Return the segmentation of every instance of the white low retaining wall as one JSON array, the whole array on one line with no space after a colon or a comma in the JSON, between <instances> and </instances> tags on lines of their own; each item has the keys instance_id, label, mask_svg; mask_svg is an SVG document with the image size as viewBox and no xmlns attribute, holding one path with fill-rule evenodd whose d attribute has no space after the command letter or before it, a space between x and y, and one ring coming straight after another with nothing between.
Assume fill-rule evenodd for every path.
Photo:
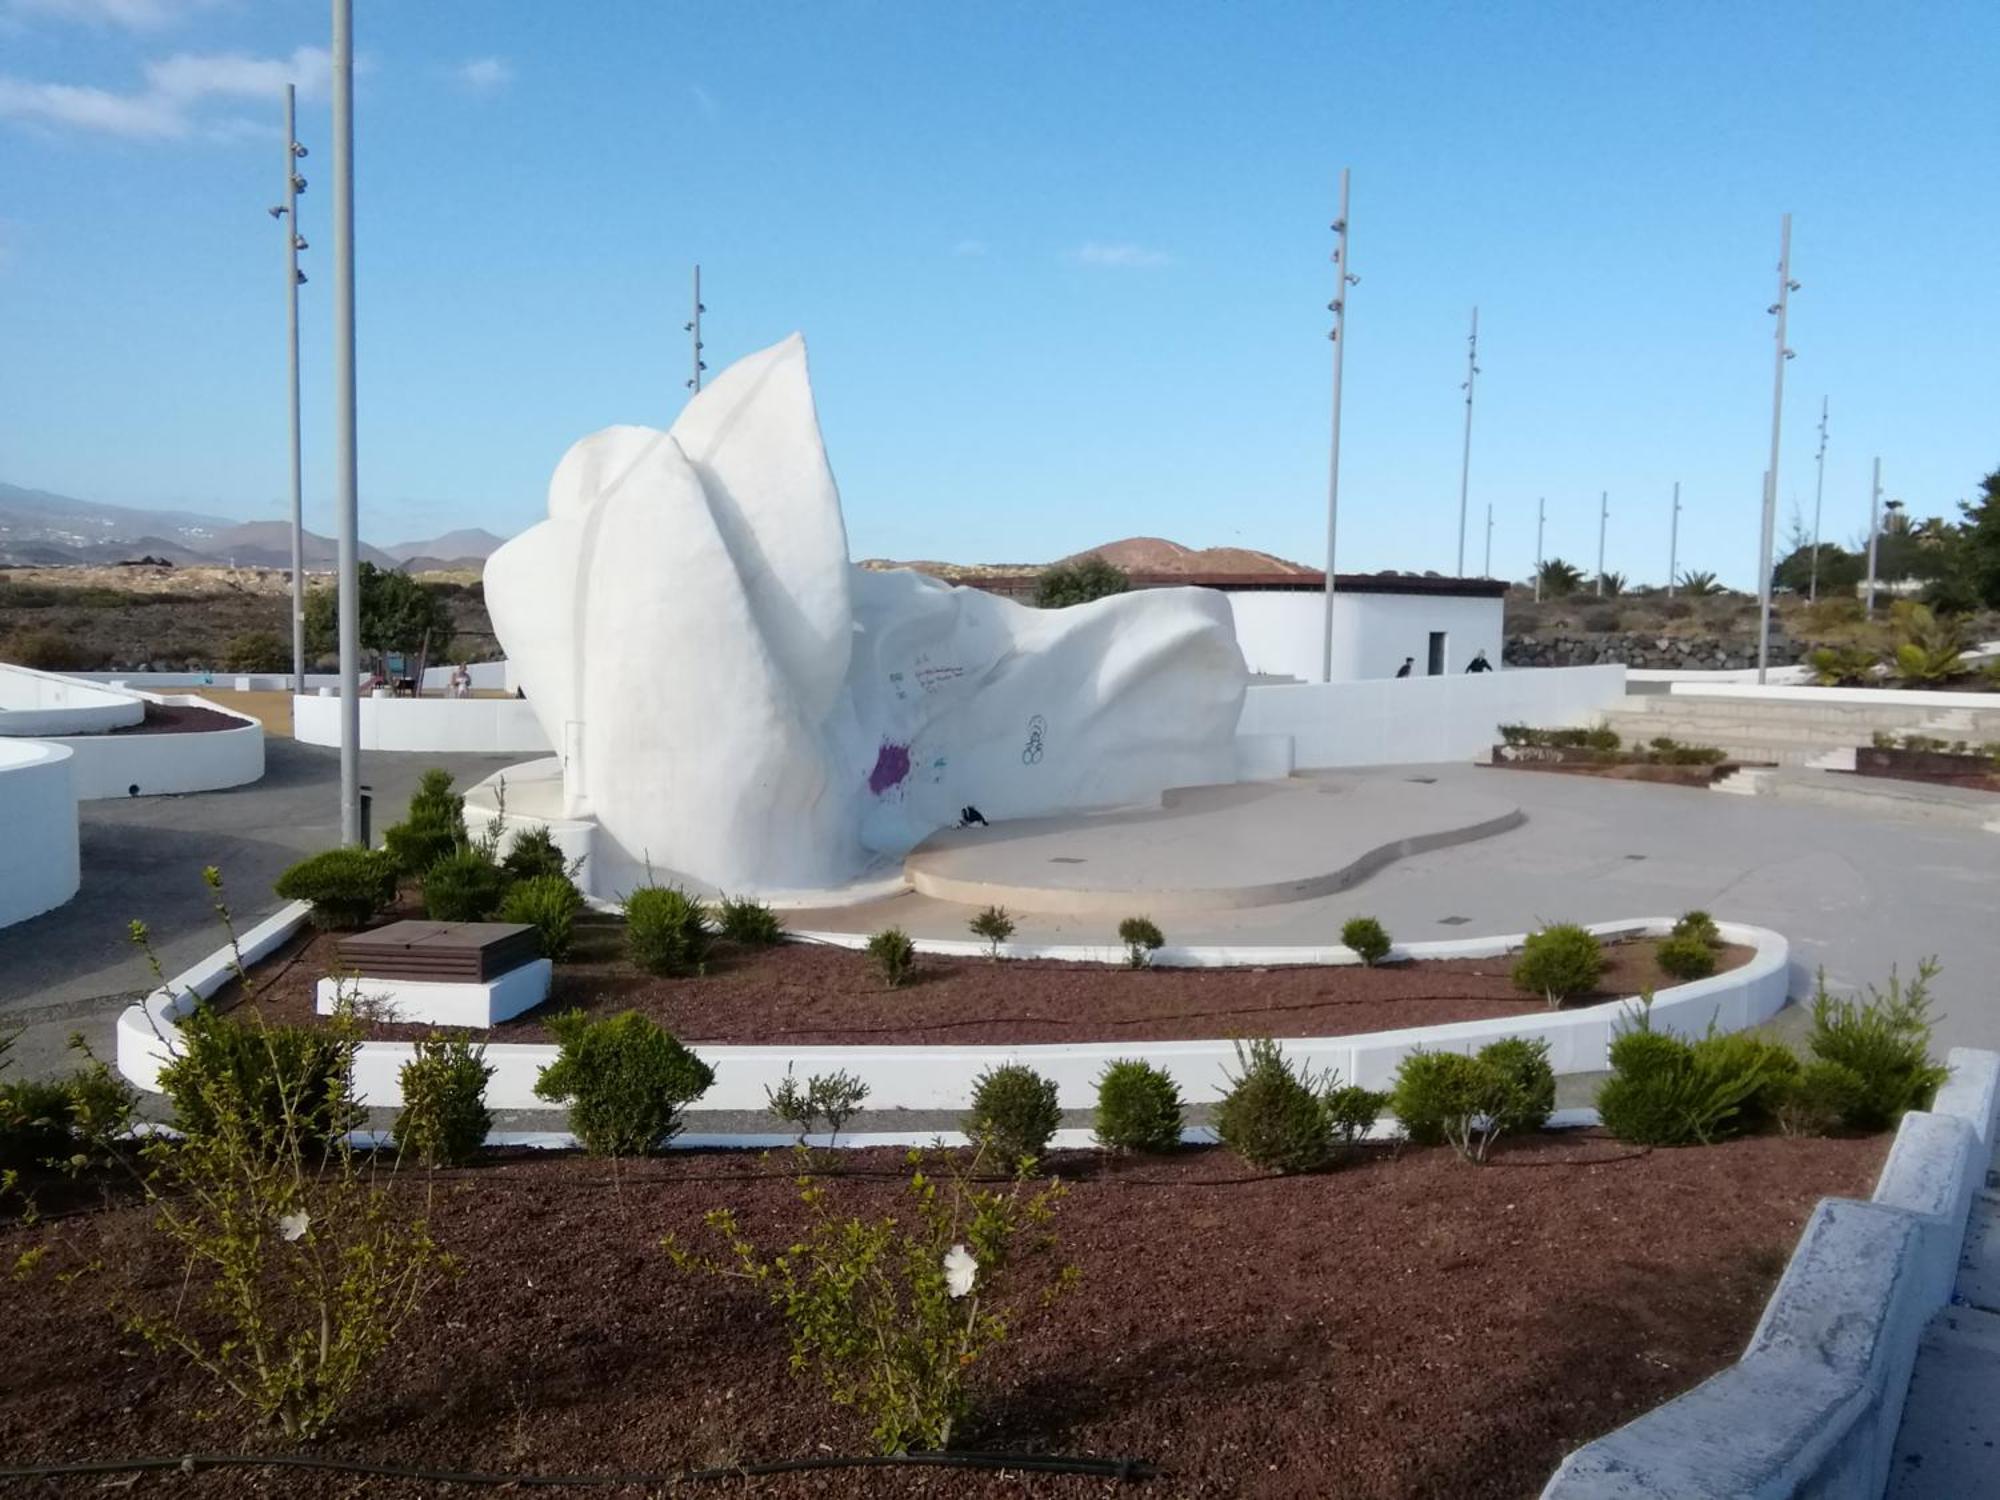
<instances>
[{"instance_id":1,"label":"white low retaining wall","mask_svg":"<svg viewBox=\"0 0 2000 1500\"><path fill-rule=\"evenodd\" d=\"M1138 1056L1172 1073L1189 1103L1219 1100L1236 1059L1233 1041L1215 1040L975 1045L698 1045L696 1050L718 1075L701 1108L761 1111L789 1068L802 1076L842 1069L868 1083L870 1109L964 1109L979 1073L1003 1062L1022 1062L1054 1081L1064 1108L1088 1108L1095 1104L1097 1078L1109 1060ZM1317 1069L1334 1068L1343 1081L1379 1089L1388 1085L1402 1059L1417 1049L1468 1052L1506 1036L1547 1040L1557 1074L1602 1071L1614 1033L1636 1009L1636 1000L1592 1007L1335 1037L1283 1039L1287 1054ZM1761 1023L1786 1003L1790 946L1779 934L1755 927L1721 923L1724 939L1754 948L1750 962L1726 973L1658 992L1651 1015L1654 1027L1693 1038L1713 1026L1728 1032ZM161 1036L174 1011L165 991L158 991L119 1020L120 1070L138 1087L157 1091L157 1070L168 1058ZM494 1043L485 1052L493 1071L486 1102L493 1109L547 1108L533 1093L534 1080L558 1055L554 1044ZM1346 948L1244 948L1162 948L1154 961L1197 966L1358 963ZM356 1066L357 1091L373 1105L400 1105L399 1069L415 1055L410 1043L373 1041L362 1044ZM1401 945L1395 953L1410 958L1496 957L1518 948L1524 935ZM228 975L227 955L218 953L170 987L207 998ZM1003 954L1122 962L1122 949L1004 945ZM1665 934L1673 922L1663 918L1594 925L1599 935ZM985 953L983 944L920 941L920 951ZM860 947L867 939L847 934L798 934L799 939ZM270 940L268 952L305 921L304 909L295 905L287 932Z\"/></svg>"},{"instance_id":2,"label":"white low retaining wall","mask_svg":"<svg viewBox=\"0 0 2000 1500\"><path fill-rule=\"evenodd\" d=\"M178 794L225 789L258 781L265 770L264 728L259 721L193 695L144 695L157 703L204 708L238 721L235 728L202 732L99 735L48 738L45 743L61 745L72 751L75 794L78 800Z\"/></svg>"},{"instance_id":3,"label":"white low retaining wall","mask_svg":"<svg viewBox=\"0 0 2000 1500\"><path fill-rule=\"evenodd\" d=\"M365 750L384 751L547 754L551 748L528 702L520 699L363 697L360 701L360 747ZM307 695L292 698L294 738L305 743L337 747L340 743L340 698Z\"/></svg>"},{"instance_id":4,"label":"white low retaining wall","mask_svg":"<svg viewBox=\"0 0 2000 1500\"><path fill-rule=\"evenodd\" d=\"M1251 687L1247 690L1237 735L1290 735L1296 764L1300 769L1473 760L1482 756L1498 741L1497 726L1508 722L1548 727L1586 725L1625 696L1625 667L1616 664L1584 667L1500 670L1489 673Z\"/></svg>"},{"instance_id":5,"label":"white low retaining wall","mask_svg":"<svg viewBox=\"0 0 2000 1500\"><path fill-rule=\"evenodd\" d=\"M64 675L0 663L0 737L43 737L95 734L141 721L145 705L139 697Z\"/></svg>"},{"instance_id":6,"label":"white low retaining wall","mask_svg":"<svg viewBox=\"0 0 2000 1500\"><path fill-rule=\"evenodd\" d=\"M1691 682L1676 680L1669 685L1670 696L1738 699L1775 702L1874 707L1910 707L1930 709L1971 709L2000 714L2000 694L1984 692L1962 692L1909 689L1840 687L1724 682Z\"/></svg>"},{"instance_id":7,"label":"white low retaining wall","mask_svg":"<svg viewBox=\"0 0 2000 1500\"><path fill-rule=\"evenodd\" d=\"M1949 1300L1973 1195L1985 1180L2000 1094L2000 1054L1955 1047L1948 1056L1952 1074L1929 1111L1906 1114L1870 1202L1827 1198L1816 1209L1742 1359L1700 1386L1569 1455L1543 1492L1543 1500L1879 1500L1885 1485L1919 1341L1932 1314Z\"/></svg>"},{"instance_id":8,"label":"white low retaining wall","mask_svg":"<svg viewBox=\"0 0 2000 1500\"><path fill-rule=\"evenodd\" d=\"M77 894L80 877L78 820L71 751L44 741L0 741L0 928L60 906Z\"/></svg>"}]
</instances>

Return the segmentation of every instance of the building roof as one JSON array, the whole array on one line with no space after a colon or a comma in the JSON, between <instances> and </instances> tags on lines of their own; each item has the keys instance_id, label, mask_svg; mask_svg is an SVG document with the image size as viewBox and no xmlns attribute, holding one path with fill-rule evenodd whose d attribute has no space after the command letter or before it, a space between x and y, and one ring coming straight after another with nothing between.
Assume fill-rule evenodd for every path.
<instances>
[{"instance_id":1,"label":"building roof","mask_svg":"<svg viewBox=\"0 0 2000 1500\"><path fill-rule=\"evenodd\" d=\"M1335 575L1336 592L1381 594L1502 598L1510 586L1505 580L1383 572ZM1324 573L1320 569L1290 574L1266 573L1129 573L1130 588L1204 587L1229 592L1322 592ZM961 578L963 585L1011 596L1033 595L1038 573L1026 572Z\"/></svg>"}]
</instances>

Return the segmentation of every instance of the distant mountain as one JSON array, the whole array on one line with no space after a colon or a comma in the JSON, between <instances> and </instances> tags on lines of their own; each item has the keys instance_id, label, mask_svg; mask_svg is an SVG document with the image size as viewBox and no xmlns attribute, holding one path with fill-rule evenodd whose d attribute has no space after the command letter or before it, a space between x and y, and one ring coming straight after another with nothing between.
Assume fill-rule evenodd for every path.
<instances>
[{"instance_id":1,"label":"distant mountain","mask_svg":"<svg viewBox=\"0 0 2000 1500\"><path fill-rule=\"evenodd\" d=\"M392 558L405 563L423 562L437 567L452 566L474 566L483 561L507 539L478 528L456 530L428 540L397 544L384 549ZM411 571L426 571L430 568L416 567Z\"/></svg>"},{"instance_id":2,"label":"distant mountain","mask_svg":"<svg viewBox=\"0 0 2000 1500\"><path fill-rule=\"evenodd\" d=\"M1265 552L1235 547L1191 549L1172 541L1155 537L1131 537L1086 550L1061 561L1075 561L1094 553L1131 575L1259 575L1282 576L1315 573L1315 569Z\"/></svg>"},{"instance_id":3,"label":"distant mountain","mask_svg":"<svg viewBox=\"0 0 2000 1500\"><path fill-rule=\"evenodd\" d=\"M291 532L290 522L272 521L244 523L230 526L213 537L205 549L208 561L225 563L240 567L290 568ZM335 567L338 560L338 541L307 531L302 535L302 555L308 571ZM394 557L363 542L358 545L358 559L390 571L400 566Z\"/></svg>"}]
</instances>

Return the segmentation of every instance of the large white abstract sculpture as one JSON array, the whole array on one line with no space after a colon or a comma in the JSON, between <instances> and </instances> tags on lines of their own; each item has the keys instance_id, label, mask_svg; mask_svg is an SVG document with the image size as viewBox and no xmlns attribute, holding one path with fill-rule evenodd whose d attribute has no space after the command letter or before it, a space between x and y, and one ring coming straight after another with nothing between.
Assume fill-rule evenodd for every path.
<instances>
[{"instance_id":1,"label":"large white abstract sculpture","mask_svg":"<svg viewBox=\"0 0 2000 1500\"><path fill-rule=\"evenodd\" d=\"M988 820L1141 802L1172 786L1229 781L1245 676L1227 600L1206 589L1149 590L1049 612L912 573L860 570L849 563L839 497L822 447L802 338L796 336L730 367L695 397L669 431L615 426L577 442L561 461L550 484L549 517L499 549L485 567L486 601L516 678L563 762L565 812L596 822L585 880L596 895L615 895L646 878L688 878L713 888L780 895L848 885L975 805Z\"/></svg>"}]
</instances>

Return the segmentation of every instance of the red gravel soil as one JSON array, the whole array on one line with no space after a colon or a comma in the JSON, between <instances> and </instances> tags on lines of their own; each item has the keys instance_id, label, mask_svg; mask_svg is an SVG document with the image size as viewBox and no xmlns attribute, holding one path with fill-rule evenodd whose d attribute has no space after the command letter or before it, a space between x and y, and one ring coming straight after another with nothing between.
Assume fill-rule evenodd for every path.
<instances>
[{"instance_id":1,"label":"red gravel soil","mask_svg":"<svg viewBox=\"0 0 2000 1500\"><path fill-rule=\"evenodd\" d=\"M160 704L147 701L143 721L106 731L109 735L125 735L211 732L232 730L244 727L243 719L213 709L190 705Z\"/></svg>"},{"instance_id":2,"label":"red gravel soil","mask_svg":"<svg viewBox=\"0 0 2000 1500\"><path fill-rule=\"evenodd\" d=\"M1217 1038L1235 1035L1330 1036L1544 1012L1545 1001L1519 993L1510 982L1511 958L1400 963L1372 969L1356 966L1144 970L1054 961L920 958L914 979L895 989L886 988L865 953L816 945L790 944L759 950L718 949L700 978L656 978L624 962L620 922L581 923L576 956L557 966L547 1003L483 1034L499 1042L546 1041L545 1018L570 1007L605 1015L632 1008L651 1015L685 1041L716 1044L1013 1043ZM258 1007L274 1022L315 1023L315 981L338 972L334 935L302 935L251 972ZM1607 967L1597 993L1569 1003L1585 1006L1679 983L1658 969L1651 938L1606 944ZM368 1032L382 1038L420 1038L437 1028L375 1023ZM1719 969L1737 967L1752 955L1748 948L1727 948L1718 955Z\"/></svg>"},{"instance_id":3,"label":"red gravel soil","mask_svg":"<svg viewBox=\"0 0 2000 1500\"><path fill-rule=\"evenodd\" d=\"M1498 769L1555 773L1650 783L1704 788L1746 766L1762 764L1727 761L1711 765L1682 765L1608 762L1554 762L1521 761L1517 762L1495 762L1492 767Z\"/></svg>"},{"instance_id":4,"label":"red gravel soil","mask_svg":"<svg viewBox=\"0 0 2000 1500\"><path fill-rule=\"evenodd\" d=\"M1072 1264L1080 1280L1052 1309L1026 1311L974 1373L975 1411L954 1442L968 1450L1132 1457L1158 1466L1146 1482L935 1470L830 1471L690 1487L686 1494L847 1497L1105 1496L1509 1500L1534 1494L1565 1452L1696 1383L1737 1357L1816 1199L1867 1193L1888 1141L1755 1138L1709 1148L1646 1152L1586 1133L1521 1139L1478 1168L1443 1150L1370 1150L1341 1170L1300 1178L1257 1178L1219 1149L1121 1164L1058 1156L1072 1189L1056 1208L1057 1245L1016 1262L1037 1278ZM790 1373L783 1325L752 1287L674 1269L658 1246L666 1233L704 1246L703 1211L729 1205L759 1242L782 1246L803 1222L787 1160L690 1153L612 1166L576 1157L498 1159L438 1177L431 1223L464 1271L414 1317L335 1428L307 1452L406 1465L544 1474L650 1471L869 1451L865 1420L828 1402L815 1376ZM245 1415L204 1376L118 1332L104 1305L114 1290L136 1288L157 1308L179 1292L181 1276L138 1206L0 1228L0 1266L46 1245L39 1268L9 1285L0 1359L0 1466L197 1451L298 1452ZM307 1471L230 1470L110 1480L110 1492L144 1496L412 1497L477 1491ZM828 1186L838 1212L896 1212L907 1193L897 1152L849 1153ZM106 1480L16 1481L8 1495L101 1497ZM95 1259L108 1269L70 1279L60 1273Z\"/></svg>"}]
</instances>

